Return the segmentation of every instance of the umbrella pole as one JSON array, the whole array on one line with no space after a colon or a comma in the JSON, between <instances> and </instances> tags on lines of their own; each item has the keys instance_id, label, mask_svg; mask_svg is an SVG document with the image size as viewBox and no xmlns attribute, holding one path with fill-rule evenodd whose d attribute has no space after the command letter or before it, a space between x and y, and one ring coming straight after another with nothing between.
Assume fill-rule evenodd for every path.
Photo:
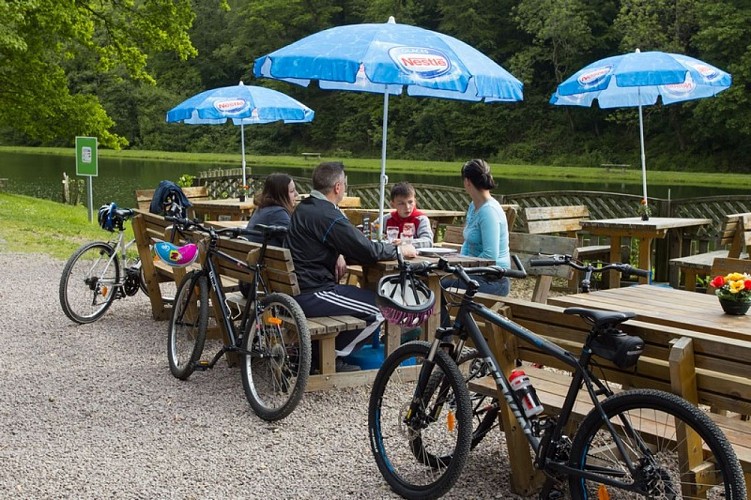
<instances>
[{"instance_id":1,"label":"umbrella pole","mask_svg":"<svg viewBox=\"0 0 751 500\"><path fill-rule=\"evenodd\" d=\"M386 173L387 130L388 124L388 114L389 98L388 85L385 85L384 97L382 145L382 154L381 169L380 188L379 211L379 216L377 221L379 225L378 234L379 240L384 230L382 222L384 214L385 192L385 187L388 180Z\"/></svg>"},{"instance_id":2,"label":"umbrella pole","mask_svg":"<svg viewBox=\"0 0 751 500\"><path fill-rule=\"evenodd\" d=\"M242 187L247 186L246 177L246 169L245 148L244 129L244 125L245 124L241 123L241 140L242 162Z\"/></svg>"},{"instance_id":3,"label":"umbrella pole","mask_svg":"<svg viewBox=\"0 0 751 500\"><path fill-rule=\"evenodd\" d=\"M645 204L648 200L647 195L646 169L646 165L645 146L644 141L643 118L641 102L638 107L639 116L640 134L641 161L642 170L643 186L643 197Z\"/></svg>"}]
</instances>

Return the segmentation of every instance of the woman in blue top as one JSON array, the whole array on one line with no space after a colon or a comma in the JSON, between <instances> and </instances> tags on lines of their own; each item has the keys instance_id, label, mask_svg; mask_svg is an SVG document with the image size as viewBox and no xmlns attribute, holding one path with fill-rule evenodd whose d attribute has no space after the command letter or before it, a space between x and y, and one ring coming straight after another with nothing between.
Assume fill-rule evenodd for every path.
<instances>
[{"instance_id":1,"label":"woman in blue top","mask_svg":"<svg viewBox=\"0 0 751 500\"><path fill-rule=\"evenodd\" d=\"M488 163L480 158L466 161L461 170L465 190L472 199L467 212L464 233L464 241L460 254L495 260L496 265L506 268L510 268L509 238L507 221L504 211L496 199L491 196L490 190L496 187ZM477 276L473 278L481 285L478 291L495 295L506 296L510 290L510 280L505 277L499 280L485 278ZM441 283L445 286L458 286L457 279L447 278Z\"/></svg>"}]
</instances>

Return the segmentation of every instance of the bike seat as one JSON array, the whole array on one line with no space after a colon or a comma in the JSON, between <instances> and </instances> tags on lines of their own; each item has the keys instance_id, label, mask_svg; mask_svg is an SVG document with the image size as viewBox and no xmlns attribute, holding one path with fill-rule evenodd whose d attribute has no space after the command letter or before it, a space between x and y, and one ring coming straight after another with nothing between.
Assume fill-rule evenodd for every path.
<instances>
[{"instance_id":1,"label":"bike seat","mask_svg":"<svg viewBox=\"0 0 751 500\"><path fill-rule=\"evenodd\" d=\"M632 312L618 312L598 310L576 307L573 307L564 309L564 314L578 315L583 318L589 320L598 328L610 325L615 325L636 317L636 314Z\"/></svg>"},{"instance_id":2,"label":"bike seat","mask_svg":"<svg viewBox=\"0 0 751 500\"><path fill-rule=\"evenodd\" d=\"M154 251L157 257L164 263L173 267L185 267L195 262L199 254L197 245L193 243L189 243L179 247L169 242L157 242L154 246Z\"/></svg>"}]
</instances>

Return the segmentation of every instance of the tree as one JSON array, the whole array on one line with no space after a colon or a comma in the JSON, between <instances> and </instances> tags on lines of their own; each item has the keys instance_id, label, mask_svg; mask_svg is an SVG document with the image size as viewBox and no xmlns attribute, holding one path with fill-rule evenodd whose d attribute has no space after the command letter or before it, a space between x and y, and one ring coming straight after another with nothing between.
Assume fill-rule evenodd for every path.
<instances>
[{"instance_id":1,"label":"tree","mask_svg":"<svg viewBox=\"0 0 751 500\"><path fill-rule=\"evenodd\" d=\"M79 0L72 2L60 2L56 0L0 0L0 18L4 19L0 33L0 126L37 141L71 144L76 135L96 135L103 146L117 148L127 144L127 140L112 131L115 124L103 107L91 79L83 81L71 79L71 70L84 62L93 66L89 68L94 80L108 74L154 84L147 65L150 55L167 51L175 52L181 61L197 54L187 34L194 18L190 0L137 0L107 1Z\"/></svg>"}]
</instances>

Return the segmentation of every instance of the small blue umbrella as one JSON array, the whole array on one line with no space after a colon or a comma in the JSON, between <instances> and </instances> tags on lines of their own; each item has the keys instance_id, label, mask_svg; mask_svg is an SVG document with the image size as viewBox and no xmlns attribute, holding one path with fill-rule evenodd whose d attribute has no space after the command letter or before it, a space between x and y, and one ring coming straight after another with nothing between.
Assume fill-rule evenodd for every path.
<instances>
[{"instance_id":1,"label":"small blue umbrella","mask_svg":"<svg viewBox=\"0 0 751 500\"><path fill-rule=\"evenodd\" d=\"M452 99L479 102L522 101L522 83L499 65L476 49L450 36L413 26L396 23L392 16L387 23L360 24L335 27L309 36L257 59L254 65L254 76L273 78L307 86L311 80L318 80L320 88L325 89L384 93L380 204L379 213L382 217L387 178L385 174L389 95L400 95L405 87L408 95Z\"/></svg>"},{"instance_id":2,"label":"small blue umbrella","mask_svg":"<svg viewBox=\"0 0 751 500\"><path fill-rule=\"evenodd\" d=\"M659 95L664 105L685 101L711 97L728 88L732 82L731 75L700 60L683 55L660 52L640 52L637 48L636 52L605 58L592 63L577 72L560 84L550 100L550 104L591 107L596 98L600 108L639 107L639 117L642 173L643 179L643 200L647 201L646 168L642 107L656 104Z\"/></svg>"},{"instance_id":3,"label":"small blue umbrella","mask_svg":"<svg viewBox=\"0 0 751 500\"><path fill-rule=\"evenodd\" d=\"M235 125L241 125L242 159L242 183L246 186L246 171L244 125L261 124L282 121L286 123L301 123L313 121L314 111L286 94L267 88L255 86L246 86L241 81L238 85L208 90L189 98L170 110L166 116L166 122L180 122L188 124L223 124L230 118Z\"/></svg>"}]
</instances>

